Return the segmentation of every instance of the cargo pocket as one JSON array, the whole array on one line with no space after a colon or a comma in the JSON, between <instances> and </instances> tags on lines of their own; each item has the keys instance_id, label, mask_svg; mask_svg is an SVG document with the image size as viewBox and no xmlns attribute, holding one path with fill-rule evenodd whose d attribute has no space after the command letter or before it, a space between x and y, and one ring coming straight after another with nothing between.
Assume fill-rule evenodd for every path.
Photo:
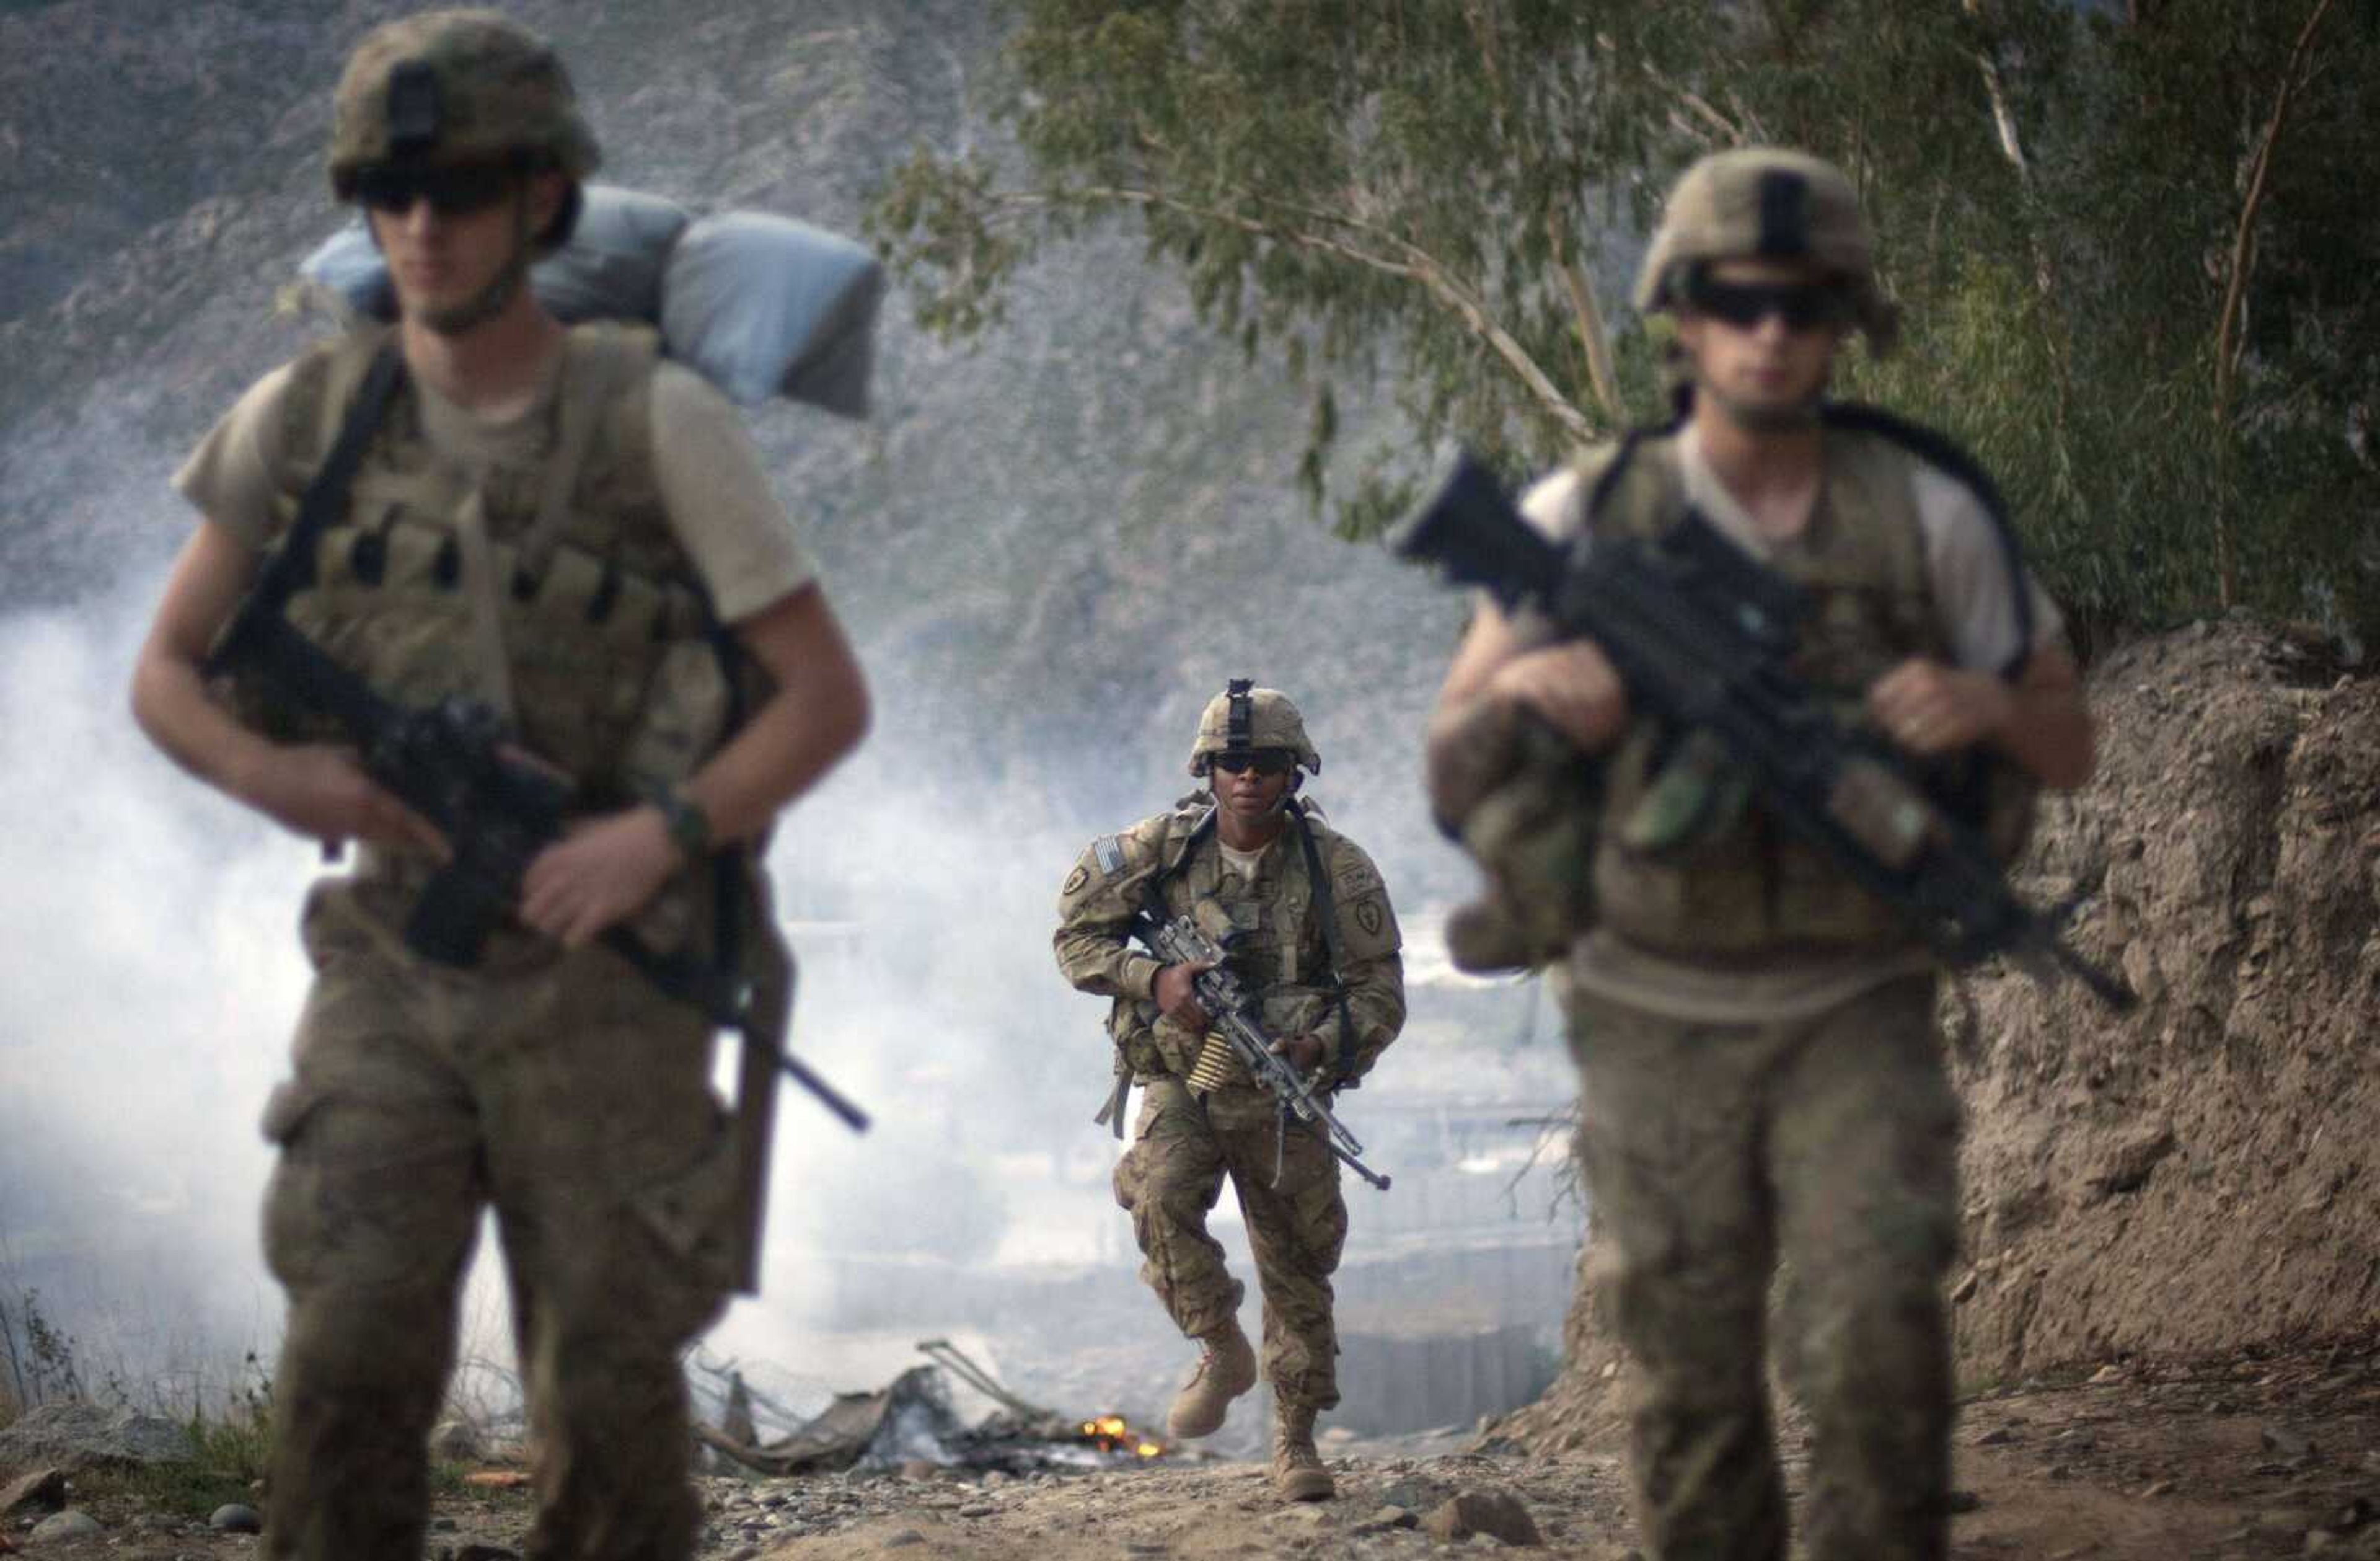
<instances>
[{"instance_id":1,"label":"cargo pocket","mask_svg":"<svg viewBox=\"0 0 2380 1561\"><path fill-rule=\"evenodd\" d=\"M1348 1213L1341 1194L1339 1165L1335 1157L1326 1157L1327 1173L1297 1193L1293 1202L1297 1229L1296 1236L1307 1272L1318 1276L1332 1274L1339 1264L1348 1229Z\"/></svg>"},{"instance_id":2,"label":"cargo pocket","mask_svg":"<svg viewBox=\"0 0 2380 1561\"><path fill-rule=\"evenodd\" d=\"M676 1267L694 1282L692 1287L712 1299L731 1290L740 1278L739 1258L746 1216L739 1186L737 1140L732 1122L722 1114L715 1118L709 1144L684 1168L647 1182L627 1193L627 1205L643 1226L663 1245Z\"/></svg>"},{"instance_id":3,"label":"cargo pocket","mask_svg":"<svg viewBox=\"0 0 2380 1561\"><path fill-rule=\"evenodd\" d=\"M267 1184L262 1211L262 1244L268 1268L282 1284L295 1290L319 1273L326 1243L321 1168L302 1148L303 1134L326 1097L320 1091L294 1078L276 1086L269 1096L261 1123L262 1136L281 1151Z\"/></svg>"}]
</instances>

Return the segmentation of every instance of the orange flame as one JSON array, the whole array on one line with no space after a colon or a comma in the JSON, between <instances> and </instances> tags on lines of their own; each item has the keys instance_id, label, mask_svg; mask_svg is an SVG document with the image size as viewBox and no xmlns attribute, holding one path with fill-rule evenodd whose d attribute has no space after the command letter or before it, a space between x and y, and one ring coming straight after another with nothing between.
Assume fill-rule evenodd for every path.
<instances>
[{"instance_id":1,"label":"orange flame","mask_svg":"<svg viewBox=\"0 0 2380 1561\"><path fill-rule=\"evenodd\" d=\"M1133 1429L1123 1416L1110 1414L1080 1421L1080 1436L1105 1452L1130 1451L1144 1459L1160 1457L1168 1451L1165 1445Z\"/></svg>"}]
</instances>

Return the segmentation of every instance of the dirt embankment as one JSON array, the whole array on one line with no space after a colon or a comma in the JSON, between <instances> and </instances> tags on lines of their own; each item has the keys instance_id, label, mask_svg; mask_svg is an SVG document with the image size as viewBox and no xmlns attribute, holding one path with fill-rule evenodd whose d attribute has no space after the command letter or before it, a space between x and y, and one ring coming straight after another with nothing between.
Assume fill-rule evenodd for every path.
<instances>
[{"instance_id":1,"label":"dirt embankment","mask_svg":"<svg viewBox=\"0 0 2380 1561\"><path fill-rule=\"evenodd\" d=\"M2046 990L2010 970L1986 970L1952 984L1944 1013L1966 1109L1964 1255L1953 1275L1960 1379L1970 1391L2130 1359L2193 1360L2371 1335L2380 1318L2380 1216L2369 1166L2380 1140L2380 1076L2366 1053L2380 991L2380 680L2344 678L2318 647L2237 624L2215 624L2138 642L2105 658L2089 680L2103 729L2099 776L2082 793L2048 801L2022 879L2040 902L2084 894L2071 935L2087 957L2121 970L2143 998L2133 1016L2110 1016L2071 982ZM1590 1278L1569 1319L1565 1377L1508 1429L1549 1447L1608 1446L1624 1398L1624 1371L1592 1314Z\"/></svg>"}]
</instances>

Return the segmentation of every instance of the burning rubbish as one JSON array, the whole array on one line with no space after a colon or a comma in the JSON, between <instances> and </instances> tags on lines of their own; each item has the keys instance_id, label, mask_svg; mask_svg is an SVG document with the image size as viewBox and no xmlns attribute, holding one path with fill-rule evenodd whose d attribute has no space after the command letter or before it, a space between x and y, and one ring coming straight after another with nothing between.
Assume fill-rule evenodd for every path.
<instances>
[{"instance_id":1,"label":"burning rubbish","mask_svg":"<svg viewBox=\"0 0 2380 1561\"><path fill-rule=\"evenodd\" d=\"M825 1409L777 1440L762 1445L747 1416L729 1428L697 1425L697 1439L724 1458L762 1474L773 1476L896 1468L920 1461L949 1468L1019 1474L1046 1470L1132 1467L1183 1456L1117 1413L1074 1420L1020 1399L950 1341L936 1338L918 1345L932 1364L910 1368L882 1390L840 1394ZM963 1424L952 1405L944 1373L990 1398L1000 1409L976 1426ZM734 1378L734 1395L746 1394L739 1378Z\"/></svg>"},{"instance_id":2,"label":"burning rubbish","mask_svg":"<svg viewBox=\"0 0 2380 1561\"><path fill-rule=\"evenodd\" d=\"M1167 1450L1165 1446L1134 1431L1123 1417L1109 1415L1082 1422L1079 1436L1103 1452L1132 1451L1136 1457L1144 1459L1163 1457Z\"/></svg>"}]
</instances>

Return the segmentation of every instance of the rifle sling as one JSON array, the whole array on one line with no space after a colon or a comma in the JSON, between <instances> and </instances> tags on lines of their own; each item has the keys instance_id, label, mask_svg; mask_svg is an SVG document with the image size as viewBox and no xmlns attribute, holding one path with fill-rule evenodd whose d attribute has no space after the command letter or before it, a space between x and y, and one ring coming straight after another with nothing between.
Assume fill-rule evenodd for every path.
<instances>
[{"instance_id":1,"label":"rifle sling","mask_svg":"<svg viewBox=\"0 0 2380 1561\"><path fill-rule=\"evenodd\" d=\"M285 624L284 610L289 597L315 578L318 537L345 511L356 470L405 374L403 356L393 337L379 348L342 422L330 452L300 496L298 512L279 548L268 558L251 589L200 664L202 672L208 677L222 677L257 652L257 628L268 620Z\"/></svg>"},{"instance_id":2,"label":"rifle sling","mask_svg":"<svg viewBox=\"0 0 2380 1561\"><path fill-rule=\"evenodd\" d=\"M298 509L274 566L279 586L271 605L278 613L294 589L314 578L316 540L345 511L356 471L395 395L406 380L406 365L396 338L393 334L378 348L342 421L329 453L301 495Z\"/></svg>"},{"instance_id":3,"label":"rifle sling","mask_svg":"<svg viewBox=\"0 0 2380 1561\"><path fill-rule=\"evenodd\" d=\"M1289 806L1310 878L1315 908L1324 937L1330 984L1341 1025L1342 1044L1333 1072L1333 1090L1344 1090L1354 1082L1349 1070L1357 1038L1348 1002L1343 972L1347 963L1336 914L1335 901L1305 808L1293 799Z\"/></svg>"}]
</instances>

